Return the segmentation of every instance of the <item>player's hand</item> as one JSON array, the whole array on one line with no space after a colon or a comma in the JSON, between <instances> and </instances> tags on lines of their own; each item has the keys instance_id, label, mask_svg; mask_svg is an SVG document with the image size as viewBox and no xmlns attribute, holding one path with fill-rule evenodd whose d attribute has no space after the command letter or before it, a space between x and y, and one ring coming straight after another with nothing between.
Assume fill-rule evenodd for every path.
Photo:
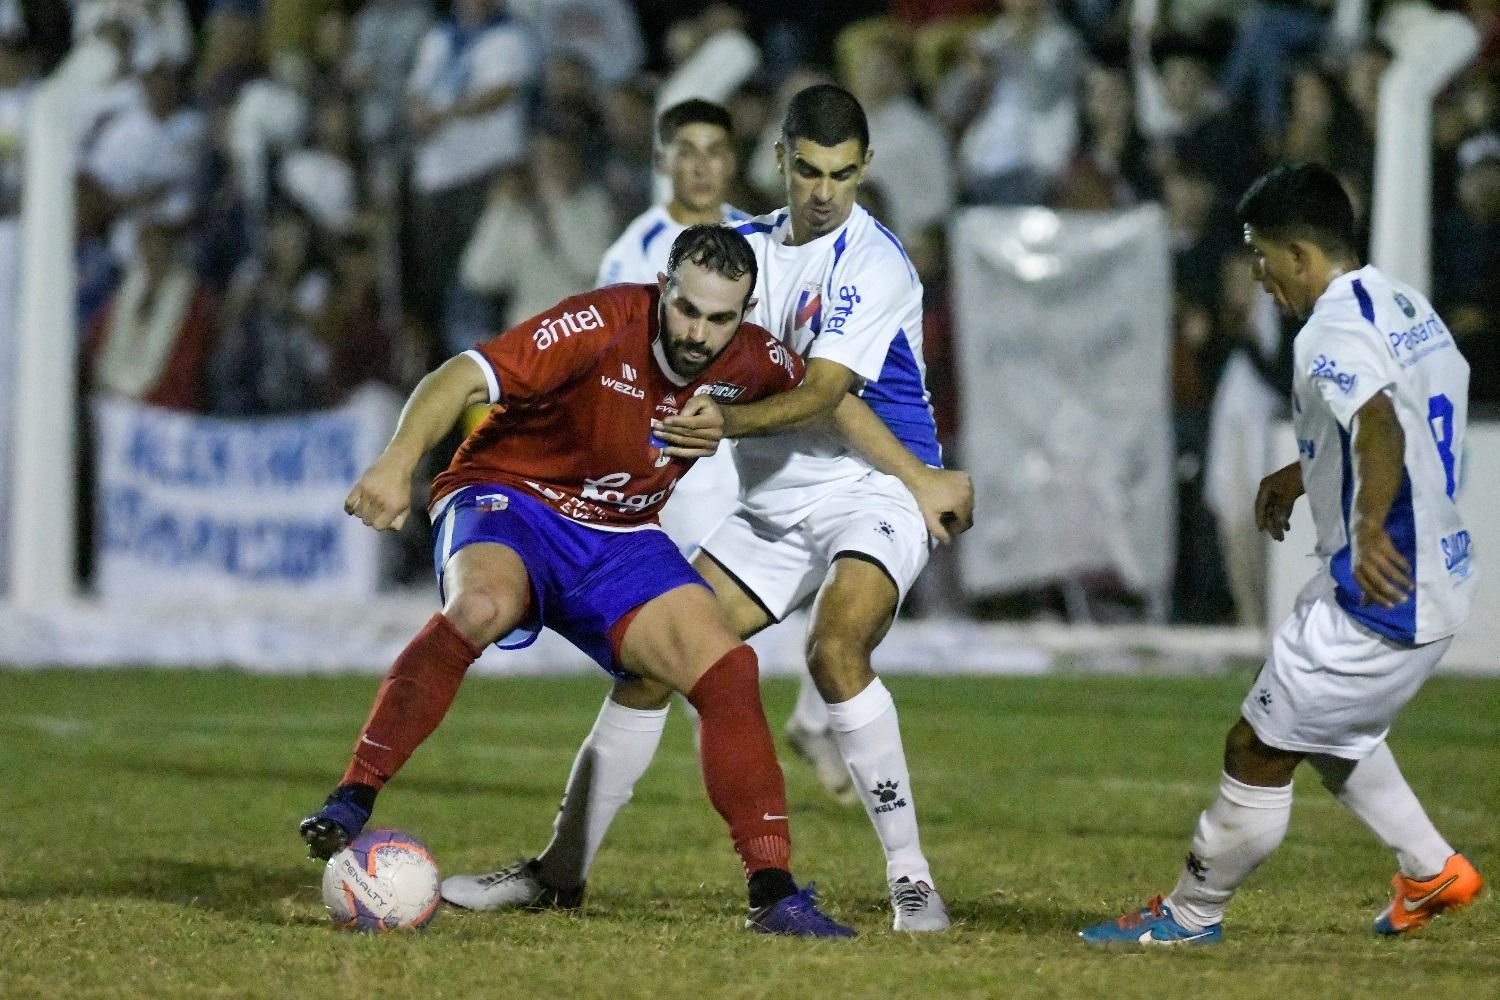
<instances>
[{"instance_id":1,"label":"player's hand","mask_svg":"<svg viewBox=\"0 0 1500 1000\"><path fill-rule=\"evenodd\" d=\"M973 519L974 494L972 478L966 471L925 468L904 481L921 511L929 533L942 544L951 544L953 537L971 528Z\"/></svg>"},{"instance_id":2,"label":"player's hand","mask_svg":"<svg viewBox=\"0 0 1500 1000\"><path fill-rule=\"evenodd\" d=\"M400 530L406 520L411 500L411 478L413 470L406 462L392 458L389 452L382 454L358 480L344 501L344 512L359 518L364 524L377 530Z\"/></svg>"},{"instance_id":3,"label":"player's hand","mask_svg":"<svg viewBox=\"0 0 1500 1000\"><path fill-rule=\"evenodd\" d=\"M1259 486L1254 506L1255 522L1257 529L1265 532L1278 542L1283 540L1290 525L1290 518L1295 502L1304 492L1300 462L1294 462L1263 478Z\"/></svg>"},{"instance_id":4,"label":"player's hand","mask_svg":"<svg viewBox=\"0 0 1500 1000\"><path fill-rule=\"evenodd\" d=\"M690 398L678 414L661 420L653 420L651 425L654 436L667 444L664 453L673 458L703 458L713 455L724 435L725 418L723 409L705 393Z\"/></svg>"},{"instance_id":5,"label":"player's hand","mask_svg":"<svg viewBox=\"0 0 1500 1000\"><path fill-rule=\"evenodd\" d=\"M1358 523L1353 529L1351 541L1353 577L1362 590L1364 605L1375 603L1392 609L1407 599L1413 587L1410 562L1397 550L1383 526L1376 524L1368 528Z\"/></svg>"}]
</instances>

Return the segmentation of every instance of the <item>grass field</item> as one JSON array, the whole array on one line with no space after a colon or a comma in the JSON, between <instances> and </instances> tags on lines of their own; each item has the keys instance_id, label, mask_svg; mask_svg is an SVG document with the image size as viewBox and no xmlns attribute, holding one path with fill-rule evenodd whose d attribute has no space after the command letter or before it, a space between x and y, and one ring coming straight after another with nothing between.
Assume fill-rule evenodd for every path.
<instances>
[{"instance_id":1,"label":"grass field","mask_svg":"<svg viewBox=\"0 0 1500 1000\"><path fill-rule=\"evenodd\" d=\"M798 877L818 881L830 911L862 932L854 943L768 939L742 931L743 886L723 829L700 788L688 725L675 711L658 758L600 854L582 916L444 913L421 935L370 937L336 932L323 915L317 887L321 867L305 859L293 827L337 778L377 682L371 677L280 678L225 672L0 672L0 826L7 848L0 874L0 997L821 997L1291 998L1500 996L1500 908L1493 896L1407 940L1376 939L1367 924L1386 899L1393 858L1309 776L1300 776L1289 837L1233 903L1222 947L1164 954L1085 950L1074 931L1171 887L1192 823L1214 788L1223 737L1250 675L1207 678L1060 677L999 679L889 679L901 710L929 857L959 925L945 936L895 936L889 928L879 850L864 815L826 800L799 763L787 763ZM595 715L603 681L472 679L443 726L383 795L376 819L423 837L447 872L487 870L544 844L573 751ZM1483 869L1500 874L1500 681L1442 677L1427 686L1400 721L1391 743L1440 828ZM778 725L795 694L791 681L767 683L768 708Z\"/></svg>"}]
</instances>

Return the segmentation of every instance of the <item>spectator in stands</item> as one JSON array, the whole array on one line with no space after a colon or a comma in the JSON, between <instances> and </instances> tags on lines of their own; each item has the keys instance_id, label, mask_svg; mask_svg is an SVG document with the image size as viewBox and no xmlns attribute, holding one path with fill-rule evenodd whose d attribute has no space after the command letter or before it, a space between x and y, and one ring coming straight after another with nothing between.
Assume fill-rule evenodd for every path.
<instances>
[{"instance_id":1,"label":"spectator in stands","mask_svg":"<svg viewBox=\"0 0 1500 1000\"><path fill-rule=\"evenodd\" d=\"M1050 201L1062 209L1101 211L1126 207L1158 197L1160 184L1150 167L1148 143L1136 125L1129 74L1123 65L1094 61L1083 73L1082 119L1079 145L1055 184Z\"/></svg>"},{"instance_id":2,"label":"spectator in stands","mask_svg":"<svg viewBox=\"0 0 1500 1000\"><path fill-rule=\"evenodd\" d=\"M121 264L131 260L138 214L145 209L163 210L185 219L195 210L207 151L207 122L201 113L187 105L182 69L157 52L135 67L139 77L122 85L118 104L96 128L82 155L82 182L95 187L111 223L110 246Z\"/></svg>"},{"instance_id":3,"label":"spectator in stands","mask_svg":"<svg viewBox=\"0 0 1500 1000\"><path fill-rule=\"evenodd\" d=\"M528 23L539 40L544 60L560 53L569 53L582 57L589 66L594 77L606 88L612 88L625 82L639 70L645 55L645 45L634 6L626 0L511 0L512 14Z\"/></svg>"},{"instance_id":4,"label":"spectator in stands","mask_svg":"<svg viewBox=\"0 0 1500 1000\"><path fill-rule=\"evenodd\" d=\"M312 331L329 299L330 276L314 255L312 222L289 205L278 204L272 208L258 253L246 258L234 275L219 320L221 338L211 363L213 411L225 416L250 416L306 410L315 396L324 356Z\"/></svg>"},{"instance_id":5,"label":"spectator in stands","mask_svg":"<svg viewBox=\"0 0 1500 1000\"><path fill-rule=\"evenodd\" d=\"M433 18L431 0L368 0L354 17L350 47L342 69L343 85L359 95L361 137L367 148L383 153L401 137L402 113L406 86L421 41L431 26Z\"/></svg>"},{"instance_id":6,"label":"spectator in stands","mask_svg":"<svg viewBox=\"0 0 1500 1000\"><path fill-rule=\"evenodd\" d=\"M1458 203L1438 215L1433 251L1433 304L1451 327L1471 368L1470 401L1492 406L1500 402L1500 133L1486 132L1468 139L1459 148Z\"/></svg>"},{"instance_id":7,"label":"spectator in stands","mask_svg":"<svg viewBox=\"0 0 1500 1000\"><path fill-rule=\"evenodd\" d=\"M540 66L534 40L524 25L506 15L505 0L455 0L452 15L430 29L421 42L408 88L407 125L417 142L414 156L406 267L408 300L415 315L436 336L443 330L444 302L465 246L486 203L486 195L497 172L518 165L525 155L527 139L526 103Z\"/></svg>"},{"instance_id":8,"label":"spectator in stands","mask_svg":"<svg viewBox=\"0 0 1500 1000\"><path fill-rule=\"evenodd\" d=\"M191 266L186 237L186 213L179 208L147 213L141 220L136 249L121 284L88 333L84 359L84 384L90 392L136 400L155 406L190 411L205 409L205 368L214 338L214 304Z\"/></svg>"},{"instance_id":9,"label":"spectator in stands","mask_svg":"<svg viewBox=\"0 0 1500 1000\"><path fill-rule=\"evenodd\" d=\"M1230 106L1243 105L1251 109L1262 136L1271 139L1281 135L1285 129L1287 84L1293 66L1316 55L1324 45L1330 12L1335 0L1261 0L1251 5L1242 18L1224 69L1223 90Z\"/></svg>"},{"instance_id":10,"label":"spectator in stands","mask_svg":"<svg viewBox=\"0 0 1500 1000\"><path fill-rule=\"evenodd\" d=\"M337 406L361 386L375 381L407 394L425 373L426 357L419 337L410 327L391 321L391 313L382 301L374 240L367 232L356 226L340 238L334 250L332 278L326 304L311 320L312 339L323 349L317 375L311 382L308 404L317 409Z\"/></svg>"},{"instance_id":11,"label":"spectator in stands","mask_svg":"<svg viewBox=\"0 0 1500 1000\"><path fill-rule=\"evenodd\" d=\"M1083 45L1078 33L1057 15L1050 0L1005 0L1002 13L987 30L972 39L963 64L944 83L941 112L958 136L959 182L964 199L971 203L1027 204L1040 202L1077 144L1077 81L1083 65Z\"/></svg>"},{"instance_id":12,"label":"spectator in stands","mask_svg":"<svg viewBox=\"0 0 1500 1000\"><path fill-rule=\"evenodd\" d=\"M1155 143L1152 155L1155 172L1163 178L1180 167L1206 175L1226 198L1243 191L1260 172L1263 156L1252 132L1225 107L1221 96L1213 84L1211 50L1205 43L1178 36L1167 36L1151 47L1151 61L1135 60L1138 113L1144 129Z\"/></svg>"},{"instance_id":13,"label":"spectator in stands","mask_svg":"<svg viewBox=\"0 0 1500 1000\"><path fill-rule=\"evenodd\" d=\"M1175 621L1205 623L1226 621L1232 612L1214 520L1204 503L1204 473L1209 425L1209 405L1222 360L1214 326L1224 257L1232 245L1225 236L1233 227L1216 218L1216 192L1210 177L1185 165L1164 179L1164 199L1173 246L1175 298L1172 361L1173 420L1177 453L1177 560L1173 588L1173 616Z\"/></svg>"},{"instance_id":14,"label":"spectator in stands","mask_svg":"<svg viewBox=\"0 0 1500 1000\"><path fill-rule=\"evenodd\" d=\"M602 178L616 218L632 218L649 207L653 198L654 101L649 89L640 82L630 82L610 90L603 103L606 149Z\"/></svg>"},{"instance_id":15,"label":"spectator in stands","mask_svg":"<svg viewBox=\"0 0 1500 1000\"><path fill-rule=\"evenodd\" d=\"M359 145L354 107L343 94L333 90L316 96L311 121L309 145L285 152L277 169L278 192L296 205L317 226L319 241L330 243L350 230L361 207L362 186L358 169L364 162Z\"/></svg>"},{"instance_id":16,"label":"spectator in stands","mask_svg":"<svg viewBox=\"0 0 1500 1000\"><path fill-rule=\"evenodd\" d=\"M1358 113L1346 98L1335 79L1310 65L1302 65L1292 71L1289 82L1288 107L1285 132L1279 137L1278 158L1288 162L1308 162L1321 164L1336 172L1347 171L1365 177L1372 173L1374 155L1373 136L1366 133Z\"/></svg>"},{"instance_id":17,"label":"spectator in stands","mask_svg":"<svg viewBox=\"0 0 1500 1000\"><path fill-rule=\"evenodd\" d=\"M696 16L677 21L668 29L666 47L671 67L657 93L657 109L661 110L694 98L722 104L733 92L750 79L763 62L761 50L746 32L744 15L726 3L713 3Z\"/></svg>"},{"instance_id":18,"label":"spectator in stands","mask_svg":"<svg viewBox=\"0 0 1500 1000\"><path fill-rule=\"evenodd\" d=\"M242 88L228 116L222 141L232 164L234 178L252 231L258 232L268 212L271 189L271 165L275 158L298 145L305 135L313 97L318 87L312 62L300 54L282 53L272 58L267 76L250 81Z\"/></svg>"},{"instance_id":19,"label":"spectator in stands","mask_svg":"<svg viewBox=\"0 0 1500 1000\"><path fill-rule=\"evenodd\" d=\"M913 98L908 49L893 29L867 38L867 43L848 53L840 68L845 84L866 110L870 133L870 147L874 153L866 175L866 185L877 184L886 197L890 216L873 213L905 240L950 216L955 200L952 154L948 138L937 119Z\"/></svg>"},{"instance_id":20,"label":"spectator in stands","mask_svg":"<svg viewBox=\"0 0 1500 1000\"><path fill-rule=\"evenodd\" d=\"M485 335L510 327L546 309L564 297L593 288L598 262L613 240L617 228L606 193L584 170L586 137L572 128L568 120L544 114L538 122L527 170L502 177L492 186L489 199L462 257L461 280L464 291L476 297L505 297L505 309ZM450 352L455 353L473 346L466 338L476 330L451 331Z\"/></svg>"}]
</instances>

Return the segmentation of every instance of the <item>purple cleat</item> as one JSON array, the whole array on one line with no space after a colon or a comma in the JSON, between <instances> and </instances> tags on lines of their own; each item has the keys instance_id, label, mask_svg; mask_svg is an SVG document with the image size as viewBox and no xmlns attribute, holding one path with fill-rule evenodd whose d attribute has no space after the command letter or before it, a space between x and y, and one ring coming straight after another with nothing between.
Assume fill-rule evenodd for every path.
<instances>
[{"instance_id":1,"label":"purple cleat","mask_svg":"<svg viewBox=\"0 0 1500 1000\"><path fill-rule=\"evenodd\" d=\"M762 933L809 937L836 938L852 938L857 935L853 929L838 923L821 912L816 905L817 894L813 886L809 885L800 891L769 905L751 910L746 921L746 928Z\"/></svg>"}]
</instances>

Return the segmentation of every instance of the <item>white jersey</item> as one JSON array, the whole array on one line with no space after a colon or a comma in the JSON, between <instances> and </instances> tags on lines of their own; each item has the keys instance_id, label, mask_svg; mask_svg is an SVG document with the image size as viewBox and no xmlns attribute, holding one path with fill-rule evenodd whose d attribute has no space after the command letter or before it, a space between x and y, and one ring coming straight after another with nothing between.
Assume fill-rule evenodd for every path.
<instances>
[{"instance_id":1,"label":"white jersey","mask_svg":"<svg viewBox=\"0 0 1500 1000\"><path fill-rule=\"evenodd\" d=\"M860 396L904 445L929 466L941 466L941 453L925 383L922 335L922 286L898 238L858 204L839 229L801 246L784 245L791 232L790 214L784 209L737 226L755 250L759 266L755 305L749 319L767 328L810 362L821 357L848 367L863 381ZM737 440L735 454L742 485L741 504L751 514L783 529L797 524L819 503L871 471L872 466L848 450L842 439L828 431L802 431Z\"/></svg>"},{"instance_id":2,"label":"white jersey","mask_svg":"<svg viewBox=\"0 0 1500 1000\"><path fill-rule=\"evenodd\" d=\"M1362 625L1406 646L1425 643L1453 634L1467 617L1475 574L1469 536L1453 500L1466 427L1469 369L1451 334L1425 297L1410 287L1391 281L1371 265L1336 278L1321 296L1294 343L1293 410L1303 478L1316 531L1318 554L1327 560L1339 606ZM1402 484L1384 525L1394 545L1410 561L1416 585L1412 597L1394 609L1362 604L1364 595L1353 577L1349 530L1354 483L1352 421L1359 408L1381 390L1390 395L1406 440Z\"/></svg>"},{"instance_id":3,"label":"white jersey","mask_svg":"<svg viewBox=\"0 0 1500 1000\"><path fill-rule=\"evenodd\" d=\"M665 205L656 205L636 217L606 252L601 262L596 287L619 283L656 283L658 273L666 272L670 250L676 238L687 228L671 217ZM721 206L721 218L726 223L738 223L750 218L747 214L726 203Z\"/></svg>"}]
</instances>

